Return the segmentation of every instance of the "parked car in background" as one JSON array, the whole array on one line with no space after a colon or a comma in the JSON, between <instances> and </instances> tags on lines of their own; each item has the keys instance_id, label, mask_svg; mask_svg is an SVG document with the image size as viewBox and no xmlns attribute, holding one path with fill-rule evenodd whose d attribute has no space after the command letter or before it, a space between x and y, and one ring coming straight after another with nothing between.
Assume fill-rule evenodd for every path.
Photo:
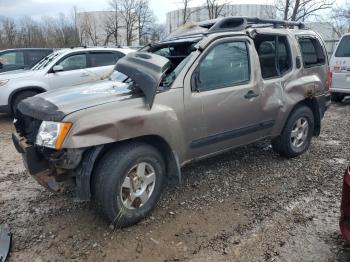
<instances>
[{"instance_id":1,"label":"parked car in background","mask_svg":"<svg viewBox=\"0 0 350 262\"><path fill-rule=\"evenodd\" d=\"M347 169L344 174L343 184L342 195L341 206L340 227L341 232L347 242L350 243L350 163Z\"/></svg>"},{"instance_id":2,"label":"parked car in background","mask_svg":"<svg viewBox=\"0 0 350 262\"><path fill-rule=\"evenodd\" d=\"M342 36L337 47L330 60L330 68L332 75L331 95L332 101L337 102L341 102L345 96L350 96L350 34L346 34Z\"/></svg>"},{"instance_id":3,"label":"parked car in background","mask_svg":"<svg viewBox=\"0 0 350 262\"><path fill-rule=\"evenodd\" d=\"M61 49L47 56L29 70L23 71L17 71L6 74L0 74L0 112L13 113L17 107L18 103L24 99L46 91L62 87L66 87L94 81L108 77L112 72L117 61L126 54L135 50L124 48L106 48L102 47L88 48L83 48Z\"/></svg>"},{"instance_id":4,"label":"parked car in background","mask_svg":"<svg viewBox=\"0 0 350 262\"><path fill-rule=\"evenodd\" d=\"M264 139L271 139L273 150L287 158L297 157L309 149L312 137L320 135L322 117L330 104L328 62L324 42L315 32L305 29L302 23L283 21L229 17L198 24L200 33L189 32L145 47L139 52L131 53L119 60L116 66L117 72L111 76L119 81L103 81L45 93L25 100L19 104L15 121L16 133L12 134L15 146L22 155L29 173L42 185L53 191L60 191L60 182L71 177L76 180L78 198L82 200L94 199L100 211L109 222L122 227L134 224L149 214L156 205L167 180L172 177L181 177L181 165Z\"/></svg>"},{"instance_id":5,"label":"parked car in background","mask_svg":"<svg viewBox=\"0 0 350 262\"><path fill-rule=\"evenodd\" d=\"M21 48L17 49L12 49L4 50L0 51L0 73L21 69L29 69L33 66L43 58L52 53L55 50L48 48Z\"/></svg>"}]
</instances>

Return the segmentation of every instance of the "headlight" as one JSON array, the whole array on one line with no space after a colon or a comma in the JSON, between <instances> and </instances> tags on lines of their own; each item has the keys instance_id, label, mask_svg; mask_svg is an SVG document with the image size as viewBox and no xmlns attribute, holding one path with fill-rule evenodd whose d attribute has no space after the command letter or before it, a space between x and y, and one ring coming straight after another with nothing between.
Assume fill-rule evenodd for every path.
<instances>
[{"instance_id":1,"label":"headlight","mask_svg":"<svg viewBox=\"0 0 350 262\"><path fill-rule=\"evenodd\" d=\"M66 136L68 133L72 125L71 123L62 123L46 121L43 121L39 129L36 139L36 144L42 146L56 149L60 149Z\"/></svg>"},{"instance_id":2,"label":"headlight","mask_svg":"<svg viewBox=\"0 0 350 262\"><path fill-rule=\"evenodd\" d=\"M2 86L6 85L9 81L8 79L4 80L0 80L0 86Z\"/></svg>"}]
</instances>

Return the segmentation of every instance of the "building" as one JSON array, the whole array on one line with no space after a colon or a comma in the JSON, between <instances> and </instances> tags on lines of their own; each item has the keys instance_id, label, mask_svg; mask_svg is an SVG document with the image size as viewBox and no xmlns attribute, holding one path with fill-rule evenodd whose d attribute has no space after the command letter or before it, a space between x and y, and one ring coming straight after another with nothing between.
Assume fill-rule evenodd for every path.
<instances>
[{"instance_id":1,"label":"building","mask_svg":"<svg viewBox=\"0 0 350 262\"><path fill-rule=\"evenodd\" d=\"M90 46L108 46L119 45L124 46L128 45L126 37L126 30L120 15L116 15L115 11L95 11L91 12L79 12L77 15L77 22L79 34L83 45ZM137 30L134 30L132 39L131 46L139 46L138 35ZM117 35L114 34L115 30L115 24L117 18L118 20L118 31Z\"/></svg>"},{"instance_id":2,"label":"building","mask_svg":"<svg viewBox=\"0 0 350 262\"><path fill-rule=\"evenodd\" d=\"M221 11L220 16L241 16L256 17L268 19L272 19L276 17L276 10L275 6L271 5L263 4L232 4L230 5L225 5ZM180 26L184 24L183 17L184 9L179 9L167 13L166 18L166 25L167 33L169 34L176 30ZM204 21L209 19L208 10L202 6L198 7L192 7L188 9L187 16L188 18L186 22L197 22Z\"/></svg>"}]
</instances>

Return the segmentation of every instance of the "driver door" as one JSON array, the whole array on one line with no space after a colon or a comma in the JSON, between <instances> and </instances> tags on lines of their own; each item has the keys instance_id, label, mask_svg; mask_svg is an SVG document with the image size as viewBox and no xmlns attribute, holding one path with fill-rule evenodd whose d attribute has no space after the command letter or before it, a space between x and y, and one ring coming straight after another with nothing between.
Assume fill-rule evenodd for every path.
<instances>
[{"instance_id":1,"label":"driver door","mask_svg":"<svg viewBox=\"0 0 350 262\"><path fill-rule=\"evenodd\" d=\"M191 89L185 97L185 104L187 117L188 135L190 158L194 158L203 156L229 148L249 143L262 137L273 124L271 121L266 121L262 116L262 111L260 97L260 91L257 80L255 68L259 68L256 64L255 59L257 56L254 49L254 44L248 39L244 37L240 38L235 37L218 40L210 45L193 66L192 73L187 75L185 82L190 83Z\"/></svg>"},{"instance_id":2,"label":"driver door","mask_svg":"<svg viewBox=\"0 0 350 262\"><path fill-rule=\"evenodd\" d=\"M63 87L67 87L85 83L91 81L93 77L87 70L88 65L87 54L85 53L74 53L63 58L54 65L61 65L64 70L57 72L49 72L49 79L50 89L53 89Z\"/></svg>"}]
</instances>

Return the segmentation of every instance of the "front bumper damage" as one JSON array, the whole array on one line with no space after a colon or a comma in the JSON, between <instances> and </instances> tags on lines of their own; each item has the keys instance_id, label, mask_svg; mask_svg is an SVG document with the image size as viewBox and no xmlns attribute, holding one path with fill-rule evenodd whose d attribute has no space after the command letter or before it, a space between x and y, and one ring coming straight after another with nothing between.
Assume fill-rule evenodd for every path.
<instances>
[{"instance_id":1,"label":"front bumper damage","mask_svg":"<svg viewBox=\"0 0 350 262\"><path fill-rule=\"evenodd\" d=\"M72 172L79 164L82 158L83 150L70 150L62 152L54 152L39 148L29 143L26 138L22 137L17 133L13 133L12 138L16 150L22 155L25 167L33 178L41 185L53 192L59 192L61 188L60 183L73 175Z\"/></svg>"}]
</instances>

